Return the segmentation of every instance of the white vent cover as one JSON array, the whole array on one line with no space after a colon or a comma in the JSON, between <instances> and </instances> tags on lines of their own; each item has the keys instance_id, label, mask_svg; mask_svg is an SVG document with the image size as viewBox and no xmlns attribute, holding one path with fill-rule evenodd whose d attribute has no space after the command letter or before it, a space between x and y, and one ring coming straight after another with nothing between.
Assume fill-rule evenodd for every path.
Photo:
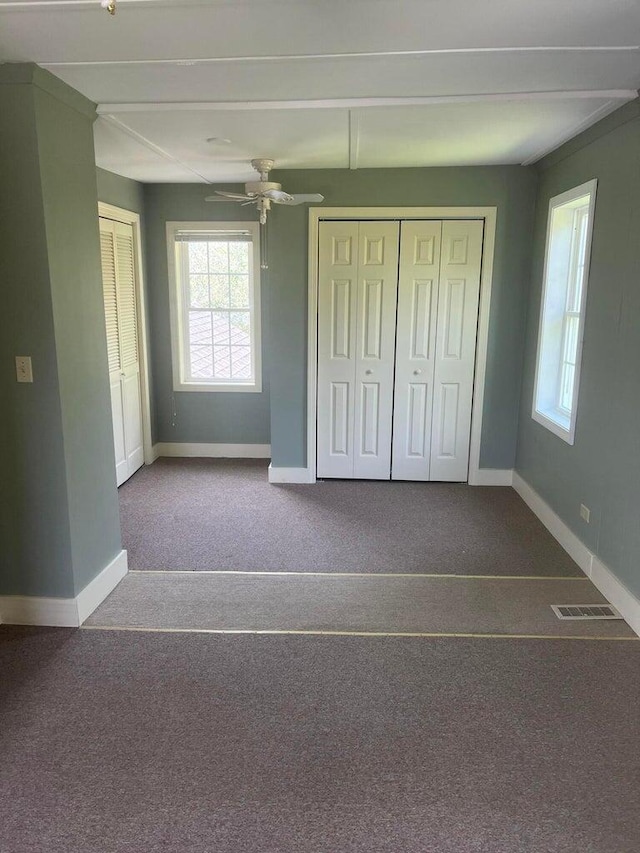
<instances>
[{"instance_id":1,"label":"white vent cover","mask_svg":"<svg viewBox=\"0 0 640 853\"><path fill-rule=\"evenodd\" d=\"M558 618L562 620L604 620L615 619L619 620L623 618L619 612L609 604L603 605L554 605L550 606Z\"/></svg>"}]
</instances>

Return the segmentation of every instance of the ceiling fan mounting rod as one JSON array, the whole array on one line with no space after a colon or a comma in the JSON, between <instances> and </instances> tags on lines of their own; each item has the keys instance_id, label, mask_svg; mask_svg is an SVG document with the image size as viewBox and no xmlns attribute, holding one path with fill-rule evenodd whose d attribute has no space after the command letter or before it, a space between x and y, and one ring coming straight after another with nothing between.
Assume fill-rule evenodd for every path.
<instances>
[{"instance_id":1,"label":"ceiling fan mounting rod","mask_svg":"<svg viewBox=\"0 0 640 853\"><path fill-rule=\"evenodd\" d=\"M274 165L274 160L266 158L258 158L252 160L251 163L252 167L260 174L260 181L268 181L268 175Z\"/></svg>"}]
</instances>

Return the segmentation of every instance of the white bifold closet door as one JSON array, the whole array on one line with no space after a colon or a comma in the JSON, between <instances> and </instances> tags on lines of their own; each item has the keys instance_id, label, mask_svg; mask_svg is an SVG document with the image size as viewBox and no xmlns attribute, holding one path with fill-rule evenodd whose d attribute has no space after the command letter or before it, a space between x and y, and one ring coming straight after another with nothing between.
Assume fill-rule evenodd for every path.
<instances>
[{"instance_id":1,"label":"white bifold closet door","mask_svg":"<svg viewBox=\"0 0 640 853\"><path fill-rule=\"evenodd\" d=\"M319 248L318 427L318 477L389 479L391 450L399 223L382 221L358 222L320 222Z\"/></svg>"},{"instance_id":2,"label":"white bifold closet door","mask_svg":"<svg viewBox=\"0 0 640 853\"><path fill-rule=\"evenodd\" d=\"M468 476L468 468L480 281L483 222L471 221L408 221L402 223L398 299L396 367L394 404L392 478L406 480L465 481Z\"/></svg>"},{"instance_id":3,"label":"white bifold closet door","mask_svg":"<svg viewBox=\"0 0 640 853\"><path fill-rule=\"evenodd\" d=\"M133 227L129 225L100 217L101 255L112 413L117 485L122 485L144 462L141 403L139 352Z\"/></svg>"},{"instance_id":4,"label":"white bifold closet door","mask_svg":"<svg viewBox=\"0 0 640 853\"><path fill-rule=\"evenodd\" d=\"M483 232L482 221L425 221L391 222L322 222L319 237L318 397L318 477L418 480L465 481L468 476L468 466Z\"/></svg>"}]
</instances>

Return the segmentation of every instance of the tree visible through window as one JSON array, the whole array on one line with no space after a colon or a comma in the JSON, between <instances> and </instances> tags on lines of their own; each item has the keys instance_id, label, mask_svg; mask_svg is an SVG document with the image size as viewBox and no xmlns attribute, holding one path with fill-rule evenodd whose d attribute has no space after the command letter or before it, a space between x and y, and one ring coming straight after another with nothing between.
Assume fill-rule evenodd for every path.
<instances>
[{"instance_id":1,"label":"tree visible through window","mask_svg":"<svg viewBox=\"0 0 640 853\"><path fill-rule=\"evenodd\" d=\"M596 182L592 181L550 200L545 261L544 284L539 335L535 392L532 417L571 444L574 440L585 304Z\"/></svg>"},{"instance_id":2,"label":"tree visible through window","mask_svg":"<svg viewBox=\"0 0 640 853\"><path fill-rule=\"evenodd\" d=\"M180 223L171 223L168 228L169 240L174 244L175 260L174 268L175 318L179 340L173 342L179 356L179 383L182 390L255 390L259 382L259 360L257 350L259 314L256 307L258 300L257 275L257 235L251 222L247 231L237 223L230 228L197 231L191 228L180 229Z\"/></svg>"}]
</instances>

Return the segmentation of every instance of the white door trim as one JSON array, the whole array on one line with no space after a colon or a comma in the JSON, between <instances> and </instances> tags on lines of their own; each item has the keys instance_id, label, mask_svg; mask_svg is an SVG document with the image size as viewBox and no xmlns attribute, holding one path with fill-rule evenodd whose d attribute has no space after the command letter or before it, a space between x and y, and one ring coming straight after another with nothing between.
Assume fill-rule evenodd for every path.
<instances>
[{"instance_id":1,"label":"white door trim","mask_svg":"<svg viewBox=\"0 0 640 853\"><path fill-rule=\"evenodd\" d=\"M155 461L151 432L149 366L147 339L145 301L145 287L143 275L141 229L140 214L102 202L98 202L98 217L115 220L132 226L134 238L134 258L136 277L136 307L139 348L140 381L144 462L148 466Z\"/></svg>"},{"instance_id":2,"label":"white door trim","mask_svg":"<svg viewBox=\"0 0 640 853\"><path fill-rule=\"evenodd\" d=\"M330 219L480 219L484 220L479 312L476 348L476 363L471 424L471 433L468 482L472 486L480 483L479 464L491 296L497 213L497 207L312 207L309 211L308 338L307 369L307 469L311 482L316 482L317 377L318 254L319 221Z\"/></svg>"}]
</instances>

